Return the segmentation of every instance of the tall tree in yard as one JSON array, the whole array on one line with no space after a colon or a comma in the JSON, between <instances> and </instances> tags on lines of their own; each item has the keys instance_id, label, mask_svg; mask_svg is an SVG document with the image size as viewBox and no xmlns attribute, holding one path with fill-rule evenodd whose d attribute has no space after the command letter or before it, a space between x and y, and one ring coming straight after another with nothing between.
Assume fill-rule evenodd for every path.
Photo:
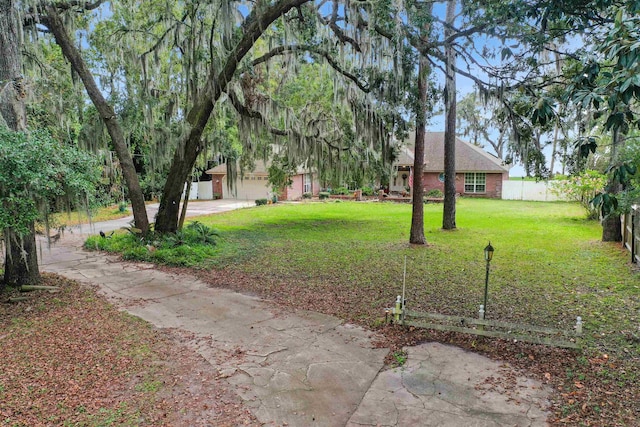
<instances>
[{"instance_id":1,"label":"tall tree in yard","mask_svg":"<svg viewBox=\"0 0 640 427\"><path fill-rule=\"evenodd\" d=\"M423 245L427 243L424 233L424 223L423 184L422 180L423 178L425 135L427 108L428 77L430 69L427 58L421 55L419 60L418 79L418 97L415 114L416 120L413 178L412 213L410 233L410 243Z\"/></svg>"},{"instance_id":2,"label":"tall tree in yard","mask_svg":"<svg viewBox=\"0 0 640 427\"><path fill-rule=\"evenodd\" d=\"M425 52L419 53L418 66L417 99L414 107L416 125L414 154L413 177L412 213L410 233L410 243L423 245L427 243L424 233L424 206L423 197L424 193L423 174L425 155L425 136L429 103L428 95L429 89L429 77L431 69L429 60ZM424 44L429 39L429 35L431 28L431 16L433 4L424 7L424 15L417 21L421 23L419 30L420 32L420 42Z\"/></svg>"},{"instance_id":3,"label":"tall tree in yard","mask_svg":"<svg viewBox=\"0 0 640 427\"><path fill-rule=\"evenodd\" d=\"M128 98L143 111L145 118L164 114L167 123L156 123L170 135L156 146L166 146L168 171L155 224L155 231L172 233L177 230L180 199L198 157L212 147L210 117L219 111L235 111L240 118L238 128L254 133L242 137L247 152L256 151L256 141L270 133L299 161L308 161L318 153L332 149L338 158L349 150L357 153L354 147L330 141L327 120L301 116L286 107L279 115L277 102L259 92L260 76L268 72L274 59L283 58L272 70L282 70L280 74L294 74L300 63L310 59L327 64L353 86L336 87L333 102L339 100L357 118L352 139L389 140L382 118L373 108L375 104L355 92L369 93L379 88L390 91L383 73L375 73L376 65L372 59L384 53L383 65L391 63L386 53L369 45L370 31L359 27L364 20L356 5L346 9L337 2L332 4L333 12L321 7L323 3L306 0L282 0L273 2L259 2L240 12L226 2L181 2L167 9L164 1L112 2L112 20L101 22L91 34L102 32L97 38L87 37L93 49L98 45L95 57L106 58L102 64L114 65L110 78L121 78L122 85L111 84L112 99ZM40 21L49 27L75 71L81 78L109 131L115 146L119 147L118 124L122 119L114 108L101 99L89 72L60 18L60 4L48 4ZM359 153L373 153L372 159L387 146L384 142L381 149L372 145ZM360 17L351 21L340 16L347 13ZM131 14L131 4L139 5L140 12ZM364 62L363 67L352 67L354 61ZM135 192L127 180L130 196ZM159 104L172 107L162 111ZM128 155L123 149L120 161ZM343 46L338 52L334 48L336 44ZM343 27L341 22L349 22L349 26ZM354 36L358 32L365 36Z\"/></svg>"},{"instance_id":4,"label":"tall tree in yard","mask_svg":"<svg viewBox=\"0 0 640 427\"><path fill-rule=\"evenodd\" d=\"M90 98L100 115L107 129L119 160L121 169L129 191L129 195L132 205L135 226L143 233L148 233L149 225L144 198L129 148L126 143L120 123L112 106L107 102L95 81L92 74L70 36L60 16L56 5L48 3L45 7L45 14L40 17L41 22L47 26L54 36L64 55L70 63L73 69L81 79ZM101 3L97 2L92 7Z\"/></svg>"},{"instance_id":5,"label":"tall tree in yard","mask_svg":"<svg viewBox=\"0 0 640 427\"><path fill-rule=\"evenodd\" d=\"M602 226L602 241L621 241L620 213L617 200L619 193L635 171L619 159L618 155L625 141L624 136L634 127L640 127L640 113L638 109L640 105L640 5L636 2L629 2L621 5L612 6L608 4L591 4L592 9L586 14L578 9L574 15L573 11L564 11L565 16L579 22L586 21L590 23L595 22L600 31L594 33L586 52L578 52L584 55L584 60L574 74L566 88L565 98L580 108L593 110L595 116L604 118L604 130L612 133L612 143L608 150L609 158L609 178L605 192L596 196L591 203L599 207L603 217ZM581 156L585 157L597 148L597 135L586 134L577 141L576 148Z\"/></svg>"},{"instance_id":6,"label":"tall tree in yard","mask_svg":"<svg viewBox=\"0 0 640 427\"><path fill-rule=\"evenodd\" d=\"M22 75L22 62L20 46L20 29L15 1L10 0L0 0L0 114L5 126L12 131L25 131L27 126L26 110L25 105L26 92ZM40 280L33 222L31 222L28 233L20 235L9 229L3 230L6 250L5 260L4 283L12 285L34 284ZM4 204L11 203L11 201L4 199L0 203Z\"/></svg>"},{"instance_id":7,"label":"tall tree in yard","mask_svg":"<svg viewBox=\"0 0 640 427\"><path fill-rule=\"evenodd\" d=\"M456 97L456 53L453 44L453 39L455 35L454 28L455 15L457 0L449 0L446 9L446 25L444 35L446 40L452 40L445 43L445 90L444 97L446 118L445 122L444 145L444 173L445 177L444 188L443 229L448 230L456 229L456 174L455 157L456 135L456 114L457 110Z\"/></svg>"}]
</instances>

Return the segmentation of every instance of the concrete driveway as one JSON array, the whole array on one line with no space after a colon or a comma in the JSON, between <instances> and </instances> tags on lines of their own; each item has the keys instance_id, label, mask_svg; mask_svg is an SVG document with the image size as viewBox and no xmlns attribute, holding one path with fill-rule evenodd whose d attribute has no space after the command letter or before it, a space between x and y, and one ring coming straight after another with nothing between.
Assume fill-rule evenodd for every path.
<instances>
[{"instance_id":1,"label":"concrete driveway","mask_svg":"<svg viewBox=\"0 0 640 427\"><path fill-rule=\"evenodd\" d=\"M190 201L187 207L187 217L191 217L219 213L244 208L255 206L255 201L250 200L222 199L220 200L204 200ZM83 224L70 227L68 231L74 234L86 235L89 234L97 234L99 231L108 232L129 226L133 220L133 216L131 215L126 217L115 220L88 224ZM153 222L158 211L159 207L159 203L153 203L146 206L149 221Z\"/></svg>"}]
</instances>

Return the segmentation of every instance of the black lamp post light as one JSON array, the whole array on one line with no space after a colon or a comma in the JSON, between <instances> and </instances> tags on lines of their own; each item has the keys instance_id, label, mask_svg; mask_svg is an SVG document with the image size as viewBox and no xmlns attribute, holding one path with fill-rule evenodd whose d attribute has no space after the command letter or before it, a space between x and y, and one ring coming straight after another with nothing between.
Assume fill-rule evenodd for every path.
<instances>
[{"instance_id":1,"label":"black lamp post light","mask_svg":"<svg viewBox=\"0 0 640 427\"><path fill-rule=\"evenodd\" d=\"M484 256L486 263L485 289L484 292L484 303L481 309L481 316L484 320L487 310L488 288L489 279L490 263L493 257L494 249L489 241L489 243L484 249Z\"/></svg>"}]
</instances>

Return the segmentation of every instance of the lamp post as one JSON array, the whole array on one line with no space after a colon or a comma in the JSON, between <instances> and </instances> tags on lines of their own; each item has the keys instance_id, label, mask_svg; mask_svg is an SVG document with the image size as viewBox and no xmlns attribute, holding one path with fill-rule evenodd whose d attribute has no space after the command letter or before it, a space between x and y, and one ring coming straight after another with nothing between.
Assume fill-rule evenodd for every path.
<instances>
[{"instance_id":1,"label":"lamp post","mask_svg":"<svg viewBox=\"0 0 640 427\"><path fill-rule=\"evenodd\" d=\"M484 302L483 309L484 317L486 317L487 309L488 289L489 275L490 263L493 257L494 249L490 243L484 248L484 256L486 263L485 289L484 292Z\"/></svg>"}]
</instances>

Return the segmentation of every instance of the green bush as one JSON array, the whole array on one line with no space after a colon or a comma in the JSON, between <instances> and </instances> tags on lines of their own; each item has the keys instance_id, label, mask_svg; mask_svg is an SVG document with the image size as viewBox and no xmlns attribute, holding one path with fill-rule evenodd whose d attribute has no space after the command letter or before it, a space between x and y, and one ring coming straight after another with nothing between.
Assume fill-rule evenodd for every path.
<instances>
[{"instance_id":1,"label":"green bush","mask_svg":"<svg viewBox=\"0 0 640 427\"><path fill-rule=\"evenodd\" d=\"M373 196L374 194L374 189L368 186L364 186L363 188L362 186L362 195L365 196Z\"/></svg>"},{"instance_id":2,"label":"green bush","mask_svg":"<svg viewBox=\"0 0 640 427\"><path fill-rule=\"evenodd\" d=\"M189 242L200 244L216 245L216 238L220 236L217 230L211 228L203 224L198 221L193 221L187 225L185 229L185 233Z\"/></svg>"},{"instance_id":3,"label":"green bush","mask_svg":"<svg viewBox=\"0 0 640 427\"><path fill-rule=\"evenodd\" d=\"M303 193L302 197L304 198L302 199L311 199L312 197L312 193L308 192L304 192L306 193Z\"/></svg>"},{"instance_id":4,"label":"green bush","mask_svg":"<svg viewBox=\"0 0 640 427\"><path fill-rule=\"evenodd\" d=\"M260 206L265 205L269 202L268 201L266 198L261 198L263 199L257 199L255 200L256 206Z\"/></svg>"},{"instance_id":5,"label":"green bush","mask_svg":"<svg viewBox=\"0 0 640 427\"><path fill-rule=\"evenodd\" d=\"M186 225L183 230L175 233L161 236L153 235L141 238L131 233L120 232L106 237L92 236L84 244L87 249L121 253L123 258L127 260L145 261L178 266L191 266L200 264L209 259L217 257L216 240L218 236L217 231L196 221Z\"/></svg>"},{"instance_id":6,"label":"green bush","mask_svg":"<svg viewBox=\"0 0 640 427\"><path fill-rule=\"evenodd\" d=\"M320 200L324 200L329 198L330 194L329 192L320 192L319 194L319 198Z\"/></svg>"},{"instance_id":7,"label":"green bush","mask_svg":"<svg viewBox=\"0 0 640 427\"><path fill-rule=\"evenodd\" d=\"M345 187L339 187L335 189L330 192L335 195L348 195L352 193L350 190Z\"/></svg>"},{"instance_id":8,"label":"green bush","mask_svg":"<svg viewBox=\"0 0 640 427\"><path fill-rule=\"evenodd\" d=\"M552 193L560 197L563 197L568 200L579 202L585 210L589 219L597 219L599 216L599 208L591 203L595 196L603 191L607 183L607 176L598 171L590 170L586 170L580 174L571 176L564 180L560 181L554 180L550 182L550 189Z\"/></svg>"},{"instance_id":9,"label":"green bush","mask_svg":"<svg viewBox=\"0 0 640 427\"><path fill-rule=\"evenodd\" d=\"M432 189L427 192L425 196L428 198L443 198L444 196L444 195L442 191L438 189Z\"/></svg>"},{"instance_id":10,"label":"green bush","mask_svg":"<svg viewBox=\"0 0 640 427\"><path fill-rule=\"evenodd\" d=\"M124 250L122 254L123 259L128 260L148 260L149 251L144 245L139 244L136 246L130 247Z\"/></svg>"}]
</instances>

